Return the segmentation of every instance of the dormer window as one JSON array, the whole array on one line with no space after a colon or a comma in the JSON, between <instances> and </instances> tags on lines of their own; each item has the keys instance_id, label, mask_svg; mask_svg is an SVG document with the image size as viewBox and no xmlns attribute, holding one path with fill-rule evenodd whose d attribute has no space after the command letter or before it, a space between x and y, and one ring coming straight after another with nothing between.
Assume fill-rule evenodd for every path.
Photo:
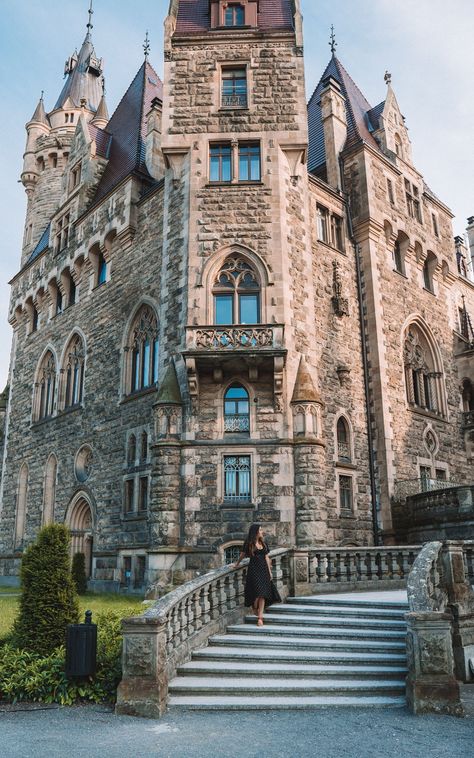
<instances>
[{"instance_id":1,"label":"dormer window","mask_svg":"<svg viewBox=\"0 0 474 758\"><path fill-rule=\"evenodd\" d=\"M229 4L225 10L224 19L224 26L229 27L243 26L245 23L245 14L244 7L240 4Z\"/></svg>"}]
</instances>

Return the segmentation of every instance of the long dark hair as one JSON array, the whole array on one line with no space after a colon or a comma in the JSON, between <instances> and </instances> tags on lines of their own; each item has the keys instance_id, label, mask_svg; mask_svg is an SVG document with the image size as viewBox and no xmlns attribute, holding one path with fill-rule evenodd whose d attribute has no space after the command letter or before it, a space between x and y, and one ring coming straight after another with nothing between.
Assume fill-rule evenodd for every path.
<instances>
[{"instance_id":1,"label":"long dark hair","mask_svg":"<svg viewBox=\"0 0 474 758\"><path fill-rule=\"evenodd\" d=\"M243 551L247 557L253 556L256 548L257 537L259 530L261 527L261 523L255 523L250 526L247 537L244 543Z\"/></svg>"}]
</instances>

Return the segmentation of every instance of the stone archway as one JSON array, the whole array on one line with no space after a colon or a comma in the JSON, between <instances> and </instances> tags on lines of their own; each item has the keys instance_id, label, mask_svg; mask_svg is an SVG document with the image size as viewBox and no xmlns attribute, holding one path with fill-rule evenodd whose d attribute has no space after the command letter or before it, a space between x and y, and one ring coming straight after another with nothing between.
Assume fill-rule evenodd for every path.
<instances>
[{"instance_id":1,"label":"stone archway","mask_svg":"<svg viewBox=\"0 0 474 758\"><path fill-rule=\"evenodd\" d=\"M85 559L86 577L90 579L92 566L93 532L93 518L91 505L87 499L82 495L72 502L68 510L66 518L66 524L69 528L71 533L71 557L78 552L84 553Z\"/></svg>"}]
</instances>

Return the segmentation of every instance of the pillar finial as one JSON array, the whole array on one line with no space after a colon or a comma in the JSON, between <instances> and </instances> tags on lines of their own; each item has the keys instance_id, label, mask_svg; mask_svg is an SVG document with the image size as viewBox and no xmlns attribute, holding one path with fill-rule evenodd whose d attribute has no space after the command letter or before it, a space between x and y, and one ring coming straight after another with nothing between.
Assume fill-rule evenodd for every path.
<instances>
[{"instance_id":1,"label":"pillar finial","mask_svg":"<svg viewBox=\"0 0 474 758\"><path fill-rule=\"evenodd\" d=\"M331 49L332 54L334 55L336 51L337 44L336 39L334 27L334 25L331 25L331 29L330 42L328 43Z\"/></svg>"},{"instance_id":2,"label":"pillar finial","mask_svg":"<svg viewBox=\"0 0 474 758\"><path fill-rule=\"evenodd\" d=\"M88 21L87 25L88 33L89 35L91 32L93 27L92 18L94 12L93 9L93 0L90 0L90 4L88 12Z\"/></svg>"},{"instance_id":3,"label":"pillar finial","mask_svg":"<svg viewBox=\"0 0 474 758\"><path fill-rule=\"evenodd\" d=\"M145 60L147 62L150 50L149 34L147 29L145 39L143 46Z\"/></svg>"},{"instance_id":4,"label":"pillar finial","mask_svg":"<svg viewBox=\"0 0 474 758\"><path fill-rule=\"evenodd\" d=\"M384 76L384 80L387 85L387 86L391 84L392 79L392 75L391 74L387 69Z\"/></svg>"}]
</instances>

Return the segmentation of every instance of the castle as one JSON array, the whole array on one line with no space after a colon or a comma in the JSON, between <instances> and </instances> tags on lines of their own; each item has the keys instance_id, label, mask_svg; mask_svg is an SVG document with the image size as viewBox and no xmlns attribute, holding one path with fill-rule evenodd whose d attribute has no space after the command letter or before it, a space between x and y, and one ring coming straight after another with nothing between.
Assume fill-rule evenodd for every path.
<instances>
[{"instance_id":1,"label":"castle","mask_svg":"<svg viewBox=\"0 0 474 758\"><path fill-rule=\"evenodd\" d=\"M171 0L165 27L164 79L157 76L148 55L110 118L103 90L103 66L93 47L91 19L81 48L67 60L65 85L51 111L41 99L28 123L22 180L28 200L20 270L13 279L9 317L14 332L9 387L0 404L5 421L0 506L0 575L17 576L22 552L43 524L63 521L71 527L73 552L85 552L92 587L113 587L175 581L233 559L250 522L262 522L271 545L363 545L401 540L394 521L394 502L424 490L472 483L474 453L474 337L470 315L474 313L474 218L469 219L469 243L453 236L450 210L429 188L413 163L408 132L387 73L384 101L372 108L333 51L309 104L306 100L300 1L292 0Z\"/></svg>"}]
</instances>

